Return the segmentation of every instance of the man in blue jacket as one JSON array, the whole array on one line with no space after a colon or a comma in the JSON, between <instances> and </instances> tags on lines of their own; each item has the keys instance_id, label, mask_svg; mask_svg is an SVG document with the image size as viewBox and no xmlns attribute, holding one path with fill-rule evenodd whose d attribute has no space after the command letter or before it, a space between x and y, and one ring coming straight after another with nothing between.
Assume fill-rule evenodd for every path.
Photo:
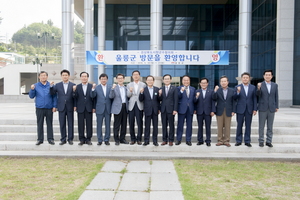
<instances>
[{"instance_id":1,"label":"man in blue jacket","mask_svg":"<svg viewBox=\"0 0 300 200\"><path fill-rule=\"evenodd\" d=\"M256 113L257 109L257 104L256 89L254 85L250 84L250 73L246 72L244 72L241 76L242 80L242 84L236 86L236 93L234 98L235 98L237 102L236 106L237 120L236 141L236 142L235 146L239 146L242 144L243 136L242 130L244 121L245 123L245 128L244 141L246 146L251 147L252 147L251 142L251 130L252 116L257 114Z\"/></svg>"},{"instance_id":2,"label":"man in blue jacket","mask_svg":"<svg viewBox=\"0 0 300 200\"><path fill-rule=\"evenodd\" d=\"M44 118L46 118L47 130L47 139L49 143L49 144L53 145L55 144L53 134L53 112L56 112L57 100L56 95L51 95L50 92L50 83L47 81L48 77L48 73L44 71L40 71L39 78L40 82L31 85L31 89L29 92L29 96L31 99L35 98L36 113L37 121L37 141L36 145L39 145L43 143L44 139L44 130L43 126L44 122Z\"/></svg>"}]
</instances>

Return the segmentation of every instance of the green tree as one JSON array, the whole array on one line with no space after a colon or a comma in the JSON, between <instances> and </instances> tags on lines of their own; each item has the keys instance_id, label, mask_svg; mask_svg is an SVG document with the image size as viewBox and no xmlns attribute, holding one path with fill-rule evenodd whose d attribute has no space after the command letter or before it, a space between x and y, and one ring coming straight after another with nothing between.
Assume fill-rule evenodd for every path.
<instances>
[{"instance_id":1,"label":"green tree","mask_svg":"<svg viewBox=\"0 0 300 200\"><path fill-rule=\"evenodd\" d=\"M84 29L83 25L79 22L77 21L74 27L74 42L78 44L83 44L84 42Z\"/></svg>"}]
</instances>

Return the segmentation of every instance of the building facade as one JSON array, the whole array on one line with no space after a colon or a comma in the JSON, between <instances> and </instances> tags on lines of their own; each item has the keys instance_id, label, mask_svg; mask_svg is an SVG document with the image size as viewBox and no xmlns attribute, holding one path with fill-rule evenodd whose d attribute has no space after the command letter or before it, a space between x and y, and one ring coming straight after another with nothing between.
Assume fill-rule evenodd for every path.
<instances>
[{"instance_id":1,"label":"building facade","mask_svg":"<svg viewBox=\"0 0 300 200\"><path fill-rule=\"evenodd\" d=\"M72 37L73 17L74 12L85 21L85 50L185 50L189 51L196 50L230 50L230 65L214 65L165 65L159 66L155 65L99 66L86 66L86 70L92 75L93 81L97 82L98 75L104 72L108 74L111 84L116 73L123 73L127 76L131 76L132 71L138 69L143 77L150 74L155 76L160 84L162 74L170 74L174 77L180 77L186 74L192 78L192 85L197 86L199 78L205 77L209 79L211 88L218 84L220 76L225 75L229 77L230 87L234 87L238 82L239 75L246 71L250 72L253 78L251 82L255 85L263 79L263 70L272 69L274 73L274 81L278 83L279 87L280 106L300 105L300 95L297 91L297 78L300 73L300 30L300 2L295 0L167 0L63 0L63 35L62 39L63 67L74 73L74 54ZM179 84L179 78L175 78Z\"/></svg>"}]
</instances>

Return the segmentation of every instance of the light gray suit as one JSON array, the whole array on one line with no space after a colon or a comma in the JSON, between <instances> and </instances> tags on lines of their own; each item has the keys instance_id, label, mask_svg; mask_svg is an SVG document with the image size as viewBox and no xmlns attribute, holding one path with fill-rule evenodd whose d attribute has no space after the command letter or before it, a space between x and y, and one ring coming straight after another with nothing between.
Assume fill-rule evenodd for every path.
<instances>
[{"instance_id":1,"label":"light gray suit","mask_svg":"<svg viewBox=\"0 0 300 200\"><path fill-rule=\"evenodd\" d=\"M274 118L276 110L277 109L279 108L278 97L278 86L275 82L271 82L271 89L269 94L267 87L267 86L265 81L261 83L261 88L257 90L256 94L259 98L258 101L259 121L259 143L263 143L264 141L264 128L266 120L267 122L267 138L266 143L272 143L273 131L273 126Z\"/></svg>"},{"instance_id":2,"label":"light gray suit","mask_svg":"<svg viewBox=\"0 0 300 200\"><path fill-rule=\"evenodd\" d=\"M144 103L139 100L140 91L141 89L146 87L146 84L142 82L139 81L138 83L137 92L135 89L135 84L136 83L132 82L127 85L127 97L130 98L129 101L129 124L130 130L131 142L138 142L138 144L141 144L143 131L143 115ZM138 133L136 137L135 133L135 117L137 122L138 128ZM131 86L133 89L133 91L131 93L130 90Z\"/></svg>"},{"instance_id":3,"label":"light gray suit","mask_svg":"<svg viewBox=\"0 0 300 200\"><path fill-rule=\"evenodd\" d=\"M125 86L121 86L124 88L124 93L125 103L122 103L122 99L119 85L118 85L113 89L114 88L111 89L109 94L109 98L113 99L112 107L111 109L111 113L114 114L114 125L113 129L114 133L114 139L116 143L117 144L122 143L126 143L125 137L126 133L127 120L128 102L127 93L127 89ZM121 127L121 132L119 136L120 125Z\"/></svg>"},{"instance_id":4,"label":"light gray suit","mask_svg":"<svg viewBox=\"0 0 300 200\"><path fill-rule=\"evenodd\" d=\"M109 94L109 98L112 99L113 99L112 107L111 109L111 113L114 114L118 115L121 111L122 107L122 100L119 87L118 85L114 88L116 89L111 89ZM128 98L125 97L126 101L126 110L128 110ZM127 90L125 86L124 85L125 90L125 94L126 96Z\"/></svg>"}]
</instances>

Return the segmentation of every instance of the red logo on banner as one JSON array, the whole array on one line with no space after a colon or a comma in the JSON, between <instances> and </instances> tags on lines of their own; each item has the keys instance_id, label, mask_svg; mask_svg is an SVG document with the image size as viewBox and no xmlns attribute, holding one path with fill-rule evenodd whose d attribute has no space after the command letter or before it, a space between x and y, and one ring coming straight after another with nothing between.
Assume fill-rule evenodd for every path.
<instances>
[{"instance_id":1,"label":"red logo on banner","mask_svg":"<svg viewBox=\"0 0 300 200\"><path fill-rule=\"evenodd\" d=\"M104 58L104 55L102 54L97 54L95 57L96 61L101 62L103 62Z\"/></svg>"},{"instance_id":2,"label":"red logo on banner","mask_svg":"<svg viewBox=\"0 0 300 200\"><path fill-rule=\"evenodd\" d=\"M219 54L212 54L212 60L213 62L217 62L221 59L220 58Z\"/></svg>"}]
</instances>

